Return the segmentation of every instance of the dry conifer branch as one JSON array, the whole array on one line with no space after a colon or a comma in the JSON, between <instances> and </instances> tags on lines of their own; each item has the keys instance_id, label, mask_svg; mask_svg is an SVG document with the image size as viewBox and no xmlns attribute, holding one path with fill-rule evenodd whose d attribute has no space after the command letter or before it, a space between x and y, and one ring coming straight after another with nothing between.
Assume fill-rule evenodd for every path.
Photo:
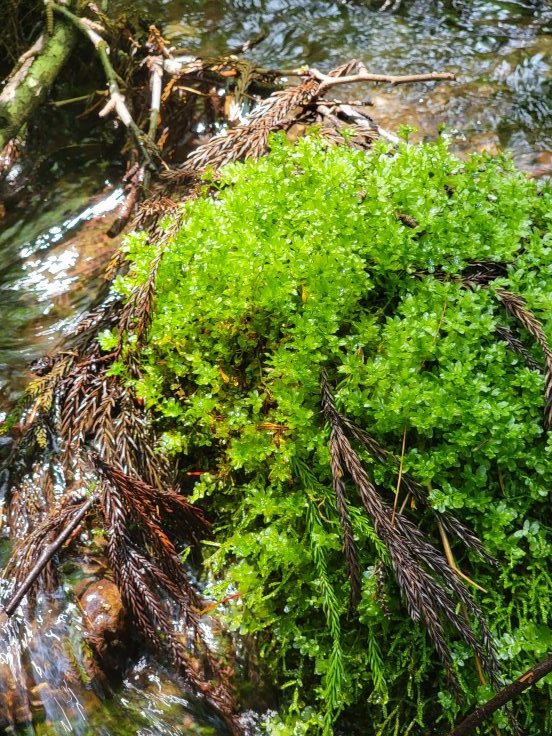
<instances>
[{"instance_id":1,"label":"dry conifer branch","mask_svg":"<svg viewBox=\"0 0 552 736\"><path fill-rule=\"evenodd\" d=\"M123 472L115 466L105 462L95 453L92 458L101 479L101 507L108 530L108 557L124 601L135 619L142 634L156 646L164 648L181 671L192 691L200 694L224 720L232 733L237 734L241 731L236 715L237 705L231 691L229 676L204 643L197 612L205 608L205 603L192 584L178 556L177 550L162 525L162 519L172 519L192 537L208 526L202 512L172 490L154 488ZM184 619L186 634L184 639L175 629L165 598L178 606ZM192 653L198 649L198 643L203 643L199 652L207 662L207 668L197 667Z\"/></svg>"},{"instance_id":2,"label":"dry conifer branch","mask_svg":"<svg viewBox=\"0 0 552 736\"><path fill-rule=\"evenodd\" d=\"M44 548L37 561L21 583L4 608L0 610L0 623L2 623L2 614L6 617L11 617L16 611L19 605L41 574L45 567L56 553L69 539L79 526L89 511L98 499L98 494L92 494L88 499L77 506L77 510L64 525L62 530L54 540Z\"/></svg>"},{"instance_id":3,"label":"dry conifer branch","mask_svg":"<svg viewBox=\"0 0 552 736\"><path fill-rule=\"evenodd\" d=\"M448 622L480 659L491 682L496 686L499 682L499 668L492 642L492 637L482 613L456 572L442 555L426 539L419 529L400 513L392 520L392 508L384 502L366 470L359 455L353 447L351 440L373 443L371 439L338 412L327 376L323 371L321 378L321 393L322 409L330 429L330 449L335 492L344 497L346 489L343 479L343 467L347 471L374 526L375 531L387 548L399 588L405 600L409 614L413 620L423 622L433 644L448 672L452 682L456 682L451 654L445 638L444 623ZM478 623L482 638L477 638L469 622L456 612L454 597ZM343 528L345 550L347 547L347 526ZM381 456L380 447L376 444L373 451Z\"/></svg>"},{"instance_id":4,"label":"dry conifer branch","mask_svg":"<svg viewBox=\"0 0 552 736\"><path fill-rule=\"evenodd\" d=\"M356 606L360 600L361 588L361 571L356 543L354 537L347 498L343 470L340 457L337 433L332 426L330 434L330 440L329 444L333 486L336 498L336 503L343 536L343 550L345 554L347 569L351 586L351 605Z\"/></svg>"},{"instance_id":5,"label":"dry conifer branch","mask_svg":"<svg viewBox=\"0 0 552 736\"><path fill-rule=\"evenodd\" d=\"M497 288L496 292L507 311L520 322L523 327L529 332L541 348L544 354L545 360L545 410L544 427L546 431L550 430L552 426L552 351L542 324L538 319L528 308L524 299L518 295L501 288Z\"/></svg>"},{"instance_id":6,"label":"dry conifer branch","mask_svg":"<svg viewBox=\"0 0 552 736\"><path fill-rule=\"evenodd\" d=\"M523 358L529 367L534 370L541 370L541 366L534 359L518 337L508 328L504 326L497 326L494 333L501 339L507 343L511 350L512 350Z\"/></svg>"},{"instance_id":7,"label":"dry conifer branch","mask_svg":"<svg viewBox=\"0 0 552 736\"><path fill-rule=\"evenodd\" d=\"M243 123L230 130L215 136L192 152L179 170L170 172L167 178L184 179L200 173L208 166L219 167L231 162L247 158L257 158L266 152L269 135L272 131L285 128L298 120L318 99L322 93L336 84L370 81L375 82L390 82L395 84L446 79L455 79L452 73L423 74L400 77L368 74L358 61L353 60L327 74L308 68L295 71L303 77L300 84L277 91L261 102L246 118ZM380 134L395 143L399 140L393 135L380 130L368 117L349 105L339 104L336 109L345 119L339 122L329 104L320 110L331 122L331 129L335 132L342 126L354 127L371 141ZM165 70L169 62L165 61Z\"/></svg>"},{"instance_id":8,"label":"dry conifer branch","mask_svg":"<svg viewBox=\"0 0 552 736\"><path fill-rule=\"evenodd\" d=\"M427 490L408 474L403 472L401 476L401 482L411 497L423 508L428 508L436 518L443 526L446 531L454 535L467 547L475 551L488 563L494 565L495 561L488 553L479 539L474 533L454 516L447 512L440 512L430 507ZM354 439L382 464L394 464L394 459L387 450L380 445L369 433L355 425L348 417L342 415L337 412L340 420Z\"/></svg>"}]
</instances>

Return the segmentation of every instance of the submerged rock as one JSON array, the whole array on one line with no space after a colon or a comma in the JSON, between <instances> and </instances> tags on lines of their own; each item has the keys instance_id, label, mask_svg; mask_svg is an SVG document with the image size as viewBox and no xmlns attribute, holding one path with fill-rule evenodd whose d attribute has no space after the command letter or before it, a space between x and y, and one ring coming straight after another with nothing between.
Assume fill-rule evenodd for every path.
<instances>
[{"instance_id":1,"label":"submerged rock","mask_svg":"<svg viewBox=\"0 0 552 736\"><path fill-rule=\"evenodd\" d=\"M113 674L121 671L127 661L130 634L126 612L118 589L115 583L105 578L103 578L88 585L79 596L79 603L83 614L86 627L85 640L92 650L99 666L107 674Z\"/></svg>"}]
</instances>

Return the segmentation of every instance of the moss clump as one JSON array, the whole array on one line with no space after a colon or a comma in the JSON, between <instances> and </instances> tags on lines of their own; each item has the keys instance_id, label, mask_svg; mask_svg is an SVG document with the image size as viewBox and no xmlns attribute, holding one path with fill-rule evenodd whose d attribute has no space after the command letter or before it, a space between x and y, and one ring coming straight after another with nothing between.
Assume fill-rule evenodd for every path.
<instances>
[{"instance_id":1,"label":"moss clump","mask_svg":"<svg viewBox=\"0 0 552 736\"><path fill-rule=\"evenodd\" d=\"M544 384L542 351L501 304L497 286L522 295L550 337L552 325L551 192L527 180L507 159L477 155L460 162L442 142L414 146L377 144L370 154L328 145L313 134L293 146L276 136L270 156L258 162L228 166L201 198L185 205L176 236L170 238L157 275L151 329L138 356L143 377L128 380L158 418L162 450L179 455L181 467L206 471L194 490L196 499L205 498L216 525L216 545L205 548L215 597L239 592L224 614L239 633L256 635L259 651L282 694L282 714L270 723L275 734L330 731L339 716L349 733L420 735L429 727L444 729L459 714L443 669L423 628L409 620L383 545L353 489L349 488L350 512L361 568L362 592L356 612L352 612L328 450L329 431L321 411L320 374L326 370L340 410L391 452L385 464L358 450L379 491L392 506L403 439L402 469L428 490L433 508L452 511L473 529L499 562L498 570L452 543L459 566L487 592L473 590L492 629L506 677L517 675L551 646L552 584L549 492L552 485L551 444L543 430ZM471 651L448 631L454 664L467 707L490 694L489 687L479 683ZM127 241L131 270L117 286L125 294L147 281L157 249L138 234ZM517 708L530 733L550 732L550 682L526 695ZM398 504L441 547L435 520L400 487ZM465 282L462 273L493 269L493 263L505 264L488 283ZM529 353L529 363L509 346L503 335L515 334ZM498 714L497 722L506 734L509 725Z\"/></svg>"}]
</instances>

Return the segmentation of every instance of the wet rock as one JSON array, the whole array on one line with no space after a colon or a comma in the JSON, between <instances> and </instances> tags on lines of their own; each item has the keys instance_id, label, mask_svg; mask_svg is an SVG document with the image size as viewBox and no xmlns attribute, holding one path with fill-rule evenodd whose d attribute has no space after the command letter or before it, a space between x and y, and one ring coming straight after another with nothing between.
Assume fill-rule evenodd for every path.
<instances>
[{"instance_id":1,"label":"wet rock","mask_svg":"<svg viewBox=\"0 0 552 736\"><path fill-rule=\"evenodd\" d=\"M85 638L100 666L107 673L120 672L126 663L130 638L128 619L118 588L112 581L103 578L88 585L79 596L79 603L84 616L86 628Z\"/></svg>"},{"instance_id":2,"label":"wet rock","mask_svg":"<svg viewBox=\"0 0 552 736\"><path fill-rule=\"evenodd\" d=\"M45 682L41 682L33 687L30 692L30 705L34 716L42 716L44 712L44 704L45 700L52 697L52 693L50 685Z\"/></svg>"},{"instance_id":3,"label":"wet rock","mask_svg":"<svg viewBox=\"0 0 552 736\"><path fill-rule=\"evenodd\" d=\"M25 688L20 686L8 664L3 664L0 668L0 732L2 733L10 727L17 727L30 724L32 720L32 715L30 705Z\"/></svg>"}]
</instances>

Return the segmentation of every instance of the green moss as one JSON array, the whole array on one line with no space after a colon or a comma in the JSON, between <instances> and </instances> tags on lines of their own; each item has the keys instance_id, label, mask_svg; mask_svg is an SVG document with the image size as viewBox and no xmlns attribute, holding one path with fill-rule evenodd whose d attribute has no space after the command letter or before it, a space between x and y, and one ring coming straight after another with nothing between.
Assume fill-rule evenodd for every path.
<instances>
[{"instance_id":1,"label":"green moss","mask_svg":"<svg viewBox=\"0 0 552 736\"><path fill-rule=\"evenodd\" d=\"M223 613L237 632L256 635L260 654L282 694L282 714L269 725L276 734L329 732L339 716L346 731L386 736L423 733L423 728L451 722L459 712L440 664L422 628L410 621L387 563L387 555L360 503L353 498L351 513L363 571L359 610L352 614L329 466L328 435L320 409L319 372L326 367L340 408L398 457L406 431L404 469L429 488L435 508L450 509L479 534L500 565L497 571L456 545L459 566L489 592L475 593L494 632L506 677L515 676L551 648L552 591L549 493L552 482L551 444L543 432L544 380L542 372L531 368L494 333L498 325L516 326L496 297L495 283L521 294L552 335L551 194L517 172L508 159L476 155L461 163L442 142L418 146L377 144L371 154L329 146L313 135L292 146L278 135L266 160L227 167L205 195L185 205L176 235L169 239L156 279L156 300L146 346L139 355L143 378L128 381L158 418L162 450L178 454L188 470L206 470L194 493L205 501L216 523L215 545L206 546L206 562L215 597L240 592ZM117 287L126 295L146 280L157 248L138 235L126 241L132 269ZM550 682L523 697L519 714L531 733L548 733ZM479 685L473 658L462 643L452 641L454 657L467 708L490 693ZM473 260L507 263L507 273L489 287L463 288L458 275ZM396 462L389 468L372 466L374 478L392 505L397 480ZM432 519L408 502L407 513L440 545ZM520 337L538 363L543 356L523 329Z\"/></svg>"}]
</instances>

